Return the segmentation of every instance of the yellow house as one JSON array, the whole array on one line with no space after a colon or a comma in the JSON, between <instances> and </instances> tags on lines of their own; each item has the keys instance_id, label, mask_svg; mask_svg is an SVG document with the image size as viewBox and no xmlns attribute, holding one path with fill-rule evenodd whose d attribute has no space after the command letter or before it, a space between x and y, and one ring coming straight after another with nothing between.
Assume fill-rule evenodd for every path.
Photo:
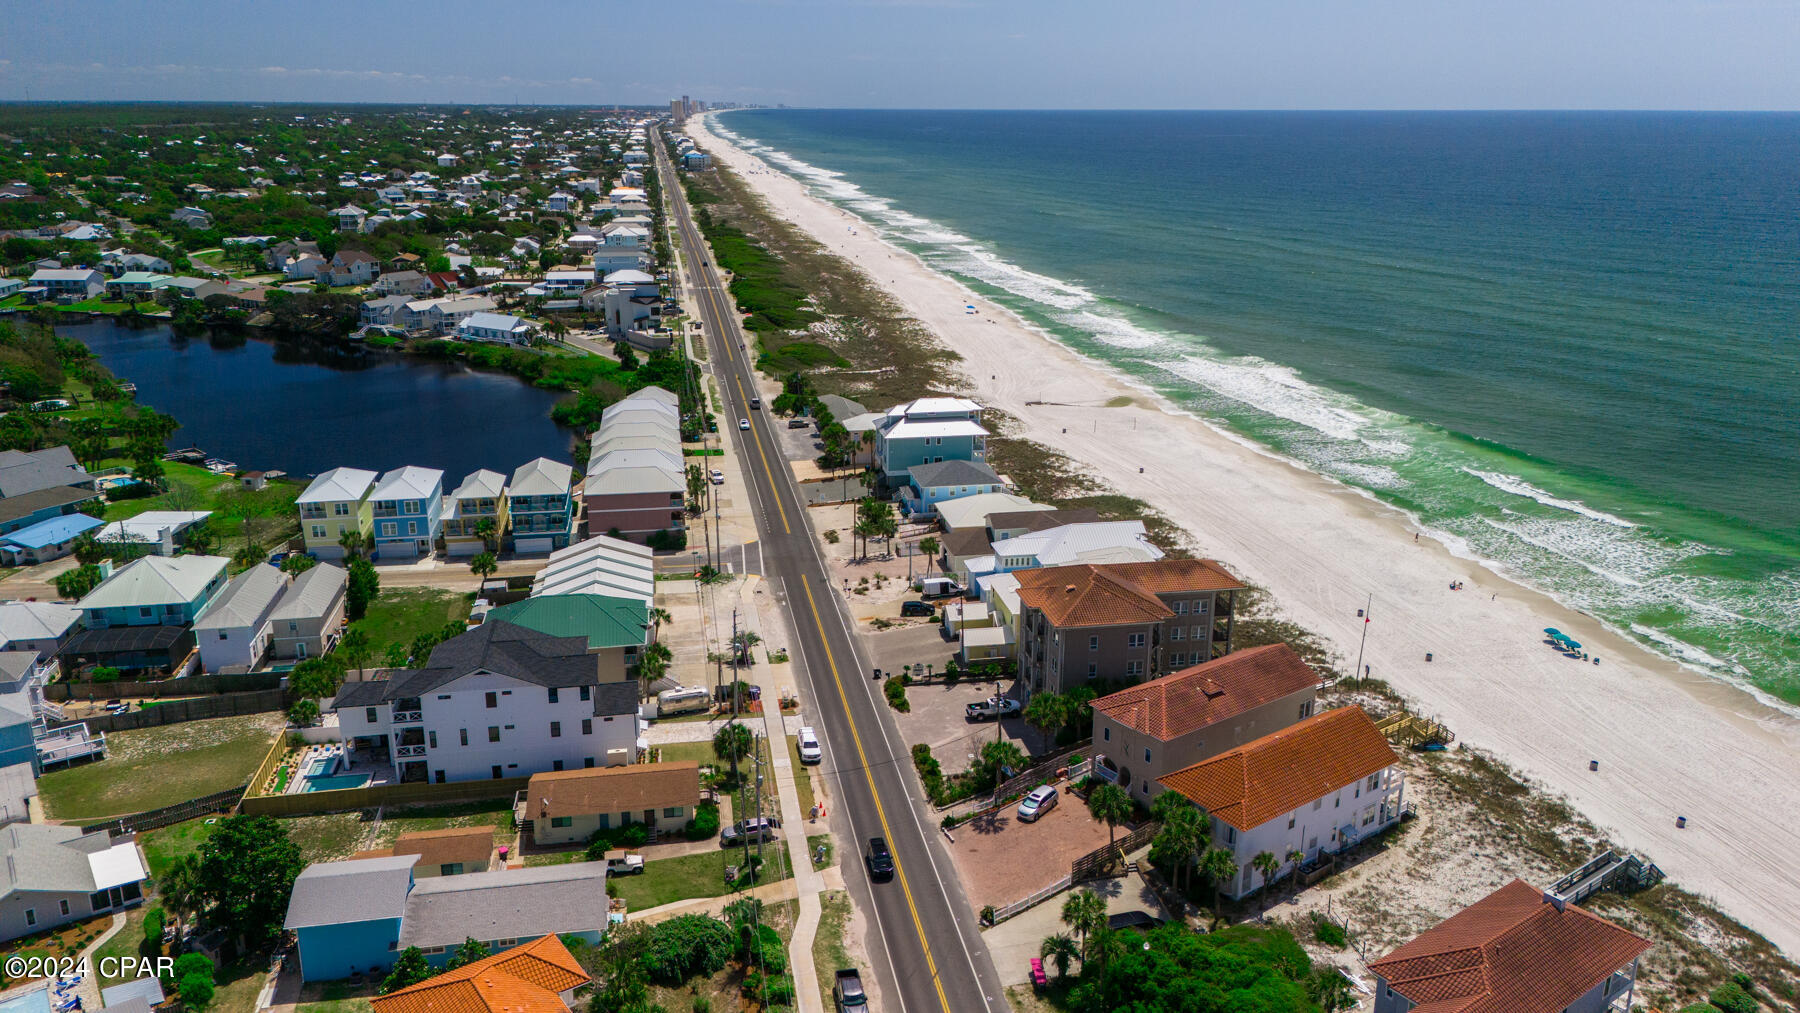
<instances>
[{"instance_id":1,"label":"yellow house","mask_svg":"<svg viewBox=\"0 0 1800 1013\"><path fill-rule=\"evenodd\" d=\"M307 552L323 560L343 559L344 553L340 540L346 531L357 530L367 542L373 535L372 506L367 497L377 477L377 472L339 467L319 475L296 500L300 515L301 532Z\"/></svg>"},{"instance_id":2,"label":"yellow house","mask_svg":"<svg viewBox=\"0 0 1800 1013\"><path fill-rule=\"evenodd\" d=\"M496 545L502 544L510 522L506 477L500 473L484 469L469 474L455 491L445 498L442 512L443 526L447 552L451 557L472 556L486 550L485 541L478 531L483 520L493 520Z\"/></svg>"}]
</instances>

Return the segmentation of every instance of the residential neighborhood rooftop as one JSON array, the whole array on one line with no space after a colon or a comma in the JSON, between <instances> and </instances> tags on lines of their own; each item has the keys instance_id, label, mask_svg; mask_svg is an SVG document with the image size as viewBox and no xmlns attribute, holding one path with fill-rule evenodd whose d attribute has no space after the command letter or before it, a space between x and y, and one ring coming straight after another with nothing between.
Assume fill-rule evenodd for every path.
<instances>
[{"instance_id":1,"label":"residential neighborhood rooftop","mask_svg":"<svg viewBox=\"0 0 1800 1013\"><path fill-rule=\"evenodd\" d=\"M589 982L589 976L556 935L547 934L535 940L370 1000L375 1013L564 1013L568 1009L559 996Z\"/></svg>"},{"instance_id":2,"label":"residential neighborhood rooftop","mask_svg":"<svg viewBox=\"0 0 1800 1013\"><path fill-rule=\"evenodd\" d=\"M1272 644L1241 650L1092 701L1091 708L1124 726L1165 741L1240 715L1277 699L1319 684L1321 677L1285 644Z\"/></svg>"},{"instance_id":3,"label":"residential neighborhood rooftop","mask_svg":"<svg viewBox=\"0 0 1800 1013\"><path fill-rule=\"evenodd\" d=\"M699 802L698 764L694 760L633 765L620 767L543 772L532 775L527 788L526 819L539 820L555 815L640 811L646 808L679 805L692 808Z\"/></svg>"}]
</instances>

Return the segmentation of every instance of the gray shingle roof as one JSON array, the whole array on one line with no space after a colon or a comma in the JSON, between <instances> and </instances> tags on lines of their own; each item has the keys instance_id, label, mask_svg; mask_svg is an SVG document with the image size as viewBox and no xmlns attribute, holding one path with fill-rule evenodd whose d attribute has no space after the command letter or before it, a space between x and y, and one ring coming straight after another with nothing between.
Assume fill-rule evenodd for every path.
<instances>
[{"instance_id":1,"label":"gray shingle roof","mask_svg":"<svg viewBox=\"0 0 1800 1013\"><path fill-rule=\"evenodd\" d=\"M913 466L908 470L915 483L921 488L967 485L991 485L1001 483L998 474L987 464L962 460L947 460Z\"/></svg>"},{"instance_id":2,"label":"gray shingle roof","mask_svg":"<svg viewBox=\"0 0 1800 1013\"><path fill-rule=\"evenodd\" d=\"M271 619L279 620L320 618L324 616L335 598L345 591L347 584L347 570L329 563L319 563L296 577L283 594L271 615Z\"/></svg>"},{"instance_id":3,"label":"gray shingle roof","mask_svg":"<svg viewBox=\"0 0 1800 1013\"><path fill-rule=\"evenodd\" d=\"M426 668L394 671L388 679L384 699L390 700L423 695L477 670L489 671L535 685L547 687L572 687L597 683L597 660L588 653L585 637L555 637L502 621L491 621L440 644L432 652Z\"/></svg>"},{"instance_id":4,"label":"gray shingle roof","mask_svg":"<svg viewBox=\"0 0 1800 1013\"><path fill-rule=\"evenodd\" d=\"M415 855L319 863L310 866L295 880L284 925L288 929L336 925L401 917L405 914L412 867L419 857Z\"/></svg>"},{"instance_id":5,"label":"gray shingle roof","mask_svg":"<svg viewBox=\"0 0 1800 1013\"><path fill-rule=\"evenodd\" d=\"M256 625L263 620L285 588L287 576L276 567L260 564L251 567L231 580L193 625L194 630L236 629Z\"/></svg>"},{"instance_id":6,"label":"gray shingle roof","mask_svg":"<svg viewBox=\"0 0 1800 1013\"><path fill-rule=\"evenodd\" d=\"M585 862L421 879L407 899L399 947L455 946L467 938L485 940L534 938L547 934L594 931L605 927L608 909L604 863Z\"/></svg>"},{"instance_id":7,"label":"gray shingle roof","mask_svg":"<svg viewBox=\"0 0 1800 1013\"><path fill-rule=\"evenodd\" d=\"M91 476L78 464L68 446L57 446L34 452L12 450L0 452L0 496L10 497L43 490L91 482Z\"/></svg>"}]
</instances>

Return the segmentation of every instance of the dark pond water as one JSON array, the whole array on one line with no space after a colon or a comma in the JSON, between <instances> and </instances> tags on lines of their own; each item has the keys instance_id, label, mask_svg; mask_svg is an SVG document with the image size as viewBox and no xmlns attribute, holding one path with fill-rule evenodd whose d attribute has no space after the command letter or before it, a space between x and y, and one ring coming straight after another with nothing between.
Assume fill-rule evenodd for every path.
<instances>
[{"instance_id":1,"label":"dark pond water","mask_svg":"<svg viewBox=\"0 0 1800 1013\"><path fill-rule=\"evenodd\" d=\"M506 474L539 455L568 461L572 434L550 422L549 411L560 395L533 387L513 377L380 352L346 353L337 346L229 335L182 337L165 325L136 329L101 320L58 328L58 333L84 341L119 378L137 383L139 401L173 416L183 424L170 441L171 448L195 446L247 469L277 469L305 477L342 465L379 471L410 464L444 470L447 493L469 472L486 467Z\"/></svg>"}]
</instances>

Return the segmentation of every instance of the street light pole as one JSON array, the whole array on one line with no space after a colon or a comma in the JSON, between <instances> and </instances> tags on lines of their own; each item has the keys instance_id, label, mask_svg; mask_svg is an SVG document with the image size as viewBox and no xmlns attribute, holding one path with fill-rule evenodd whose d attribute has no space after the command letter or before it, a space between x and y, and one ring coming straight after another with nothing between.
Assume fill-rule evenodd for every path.
<instances>
[{"instance_id":1,"label":"street light pole","mask_svg":"<svg viewBox=\"0 0 1800 1013\"><path fill-rule=\"evenodd\" d=\"M1360 684L1363 662L1364 651L1369 624L1371 620L1370 612L1372 611L1372 592L1368 598L1363 615L1362 633L1359 645L1359 653L1356 668L1353 673L1353 678L1356 682L1356 686L1360 689Z\"/></svg>"}]
</instances>

